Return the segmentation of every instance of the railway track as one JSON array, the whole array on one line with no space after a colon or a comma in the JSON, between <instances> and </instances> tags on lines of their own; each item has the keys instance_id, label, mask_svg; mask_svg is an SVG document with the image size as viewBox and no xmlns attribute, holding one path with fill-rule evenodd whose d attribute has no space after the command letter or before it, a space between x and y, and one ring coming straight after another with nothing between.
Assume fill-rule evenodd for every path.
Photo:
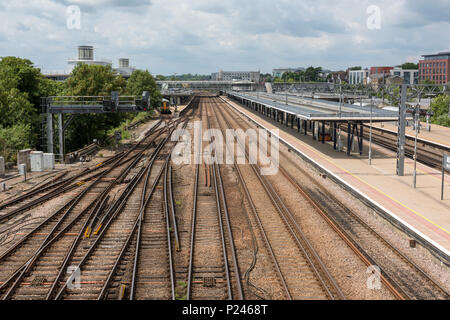
<instances>
[{"instance_id":1,"label":"railway track","mask_svg":"<svg viewBox=\"0 0 450 320\"><path fill-rule=\"evenodd\" d=\"M191 228L190 254L189 259L187 289L187 300L231 300L244 298L234 243L220 170L216 162L215 154L208 151L203 155L203 167L200 163L201 155L197 149L196 153L197 161L194 186L194 201ZM200 101L200 116L203 126L203 131L211 128L210 118L206 104L203 97ZM199 144L202 136L199 135Z\"/></svg>"},{"instance_id":2,"label":"railway track","mask_svg":"<svg viewBox=\"0 0 450 320\"><path fill-rule=\"evenodd\" d=\"M428 144L418 141L417 146L417 161L428 166L438 169L442 169L443 154L449 150L437 149ZM374 128L374 130L372 134L373 142L387 149L392 151L397 152L397 135L393 133L389 133L386 131L379 130L378 128ZM414 159L414 140L408 139L407 138L405 148L405 154L409 159ZM368 140L370 135L366 132L363 137Z\"/></svg>"},{"instance_id":3,"label":"railway track","mask_svg":"<svg viewBox=\"0 0 450 320\"><path fill-rule=\"evenodd\" d=\"M278 195L269 181L261 175L259 165L248 165L238 166L235 162L235 168L250 204L255 222L259 229L265 246L271 259L286 299L345 299L345 296L296 222L292 214ZM221 119L220 127L222 131L228 128L237 128L231 125L231 117L223 112L218 116L220 112L215 112L217 119ZM249 190L247 181L256 186L253 190ZM240 147L245 150L245 146L237 140ZM247 161L252 156L246 151ZM255 190L264 190L264 193L259 192ZM215 100L216 106L219 101Z\"/></svg>"},{"instance_id":4,"label":"railway track","mask_svg":"<svg viewBox=\"0 0 450 320\"><path fill-rule=\"evenodd\" d=\"M298 191L299 195L309 203L316 211L359 257L368 266L377 266L381 268L382 274L382 281L397 299L441 299L446 300L450 298L449 293L438 283L429 276L409 258L398 250L387 240L338 200L332 195L301 167L291 159L280 153L280 172L293 187ZM231 110L224 101L222 105L227 107L227 113ZM306 187L304 181L309 181ZM284 168L289 164L289 169Z\"/></svg>"},{"instance_id":5,"label":"railway track","mask_svg":"<svg viewBox=\"0 0 450 320\"><path fill-rule=\"evenodd\" d=\"M32 208L43 205L47 202L63 195L69 192L77 192L76 189L82 189L90 182L96 179L100 176L113 164L117 165L115 161L123 156L122 151L102 163L62 180L63 176L68 172L63 172L47 182L30 190L19 196L4 202L0 204L0 223L4 223L0 230L0 234L5 238L9 238L8 234L15 231L10 229L17 228L17 223L28 224L27 215ZM163 128L159 128L161 124L161 120L147 132L146 135L156 134L160 133ZM133 152L133 156L124 158L119 164L122 165L132 161L138 156L139 152ZM141 147L138 144L137 148Z\"/></svg>"},{"instance_id":6,"label":"railway track","mask_svg":"<svg viewBox=\"0 0 450 320\"><path fill-rule=\"evenodd\" d=\"M66 276L64 284L59 290L54 299L168 299L167 295L155 288L161 285L159 281L153 281L146 276L154 271L155 264L149 263L147 254L153 254L157 252L160 259L171 250L171 244L169 240L167 246L161 246L160 240L155 239L155 230L147 223L152 221L160 203L158 186L162 175L167 168L168 162L171 152L167 153L170 137L178 124L178 120L175 124L167 124L167 134L164 138L160 136L161 140L147 164L143 166L119 199L120 203L105 224L92 245L83 257L77 267L86 274L91 287L69 288L70 277ZM164 260L156 263L160 267L164 264ZM171 237L168 226L166 236ZM166 280L164 275L157 280ZM164 268L156 270L164 273ZM155 255L149 258L155 261Z\"/></svg>"},{"instance_id":7,"label":"railway track","mask_svg":"<svg viewBox=\"0 0 450 320\"><path fill-rule=\"evenodd\" d=\"M66 269L68 263L77 248L83 248L87 240L80 246L81 241L92 232L89 222L99 218L100 223L96 230L97 232L101 227L102 215L106 216L116 204L113 202L106 213L104 212L106 195L130 174L132 169L140 162L146 151L152 144L148 143L144 150L138 150L140 143L126 153L114 158L115 161L79 194L41 223L17 243L0 256L0 267L2 267L0 292L3 293L2 299L39 299L51 297ZM154 132L150 131L145 139L150 138Z\"/></svg>"}]
</instances>

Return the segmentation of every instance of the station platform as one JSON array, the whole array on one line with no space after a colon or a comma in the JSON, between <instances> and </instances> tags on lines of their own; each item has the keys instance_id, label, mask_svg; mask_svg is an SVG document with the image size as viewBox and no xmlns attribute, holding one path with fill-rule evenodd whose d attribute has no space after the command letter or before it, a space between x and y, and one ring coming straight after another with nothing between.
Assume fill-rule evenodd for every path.
<instances>
[{"instance_id":1,"label":"station platform","mask_svg":"<svg viewBox=\"0 0 450 320\"><path fill-rule=\"evenodd\" d=\"M426 128L421 128L419 135L418 133L418 138L429 141L446 146L450 149L450 128L445 127L433 124L431 124L431 131L427 131ZM373 126L387 130L397 133L398 129L393 122L384 122L382 123L374 123ZM411 125L406 128L406 135L415 138L415 131ZM424 126L423 122L421 126Z\"/></svg>"},{"instance_id":2,"label":"station platform","mask_svg":"<svg viewBox=\"0 0 450 320\"><path fill-rule=\"evenodd\" d=\"M418 163L417 188L413 189L413 161L408 158L405 162L405 177L396 176L396 154L379 146L373 145L373 156L372 165L368 165L367 144L362 155L353 153L348 157L346 153L333 150L331 141L323 144L319 141L313 140L310 135L306 136L273 120L237 103L226 97L221 97L237 110L268 130L280 129L279 134L280 139L328 174L332 176L355 194L369 202L386 216L390 220L447 260L450 256L450 175L445 175L445 194L444 201L440 201L441 193L441 178L442 172Z\"/></svg>"}]
</instances>

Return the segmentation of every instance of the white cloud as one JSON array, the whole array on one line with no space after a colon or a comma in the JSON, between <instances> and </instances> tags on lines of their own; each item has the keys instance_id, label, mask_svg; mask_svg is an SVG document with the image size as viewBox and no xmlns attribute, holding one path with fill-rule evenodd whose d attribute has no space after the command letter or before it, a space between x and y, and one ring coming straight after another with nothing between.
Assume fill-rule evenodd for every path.
<instances>
[{"instance_id":1,"label":"white cloud","mask_svg":"<svg viewBox=\"0 0 450 320\"><path fill-rule=\"evenodd\" d=\"M449 47L449 6L447 1L436 1L433 6L425 6L424 2L412 0L376 0L319 1L272 0L244 1L192 0L188 2L183 0L30 0L0 1L0 55L14 55L29 58L39 65L43 65L50 69L66 69L66 58L76 55L76 46L82 44L96 45L96 57L106 57L116 62L119 57L129 57L133 65L163 74L190 72L208 73L220 69L260 69L269 73L273 67L318 65L333 69L343 69L352 65L394 65L403 63L405 59L417 59L421 54L444 50ZM72 4L79 5L82 10L82 30L68 30L66 26L66 7ZM374 4L381 8L382 25L380 30L368 30L366 26L366 8Z\"/></svg>"}]
</instances>

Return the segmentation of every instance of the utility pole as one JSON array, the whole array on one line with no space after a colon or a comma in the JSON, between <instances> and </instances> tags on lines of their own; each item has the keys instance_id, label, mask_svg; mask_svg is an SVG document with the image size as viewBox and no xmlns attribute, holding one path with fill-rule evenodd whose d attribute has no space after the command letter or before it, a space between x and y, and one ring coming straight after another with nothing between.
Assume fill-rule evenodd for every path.
<instances>
[{"instance_id":1,"label":"utility pole","mask_svg":"<svg viewBox=\"0 0 450 320\"><path fill-rule=\"evenodd\" d=\"M342 81L340 77L340 75L338 75L339 85L339 118L341 118L342 114L343 93L342 92ZM339 121L338 139L338 151L341 152L341 128L340 123Z\"/></svg>"},{"instance_id":2,"label":"utility pole","mask_svg":"<svg viewBox=\"0 0 450 320\"><path fill-rule=\"evenodd\" d=\"M287 85L285 82L285 89L286 97L286 101L285 103L287 106L288 102L288 94Z\"/></svg>"},{"instance_id":3,"label":"utility pole","mask_svg":"<svg viewBox=\"0 0 450 320\"><path fill-rule=\"evenodd\" d=\"M420 113L419 115L420 108L418 104L416 107L415 117L414 122L415 120L415 138L414 157L414 167L413 180L414 188L416 188L417 184L417 146L418 134L419 118Z\"/></svg>"},{"instance_id":4,"label":"utility pole","mask_svg":"<svg viewBox=\"0 0 450 320\"><path fill-rule=\"evenodd\" d=\"M370 112L370 127L369 144L369 165L372 165L372 135L373 117L373 111L372 111L374 100L372 95L371 99Z\"/></svg>"},{"instance_id":5,"label":"utility pole","mask_svg":"<svg viewBox=\"0 0 450 320\"><path fill-rule=\"evenodd\" d=\"M399 115L398 138L397 162L397 176L404 176L405 153L406 127L406 111L407 89L407 84L403 84L401 87L401 100L399 108Z\"/></svg>"}]
</instances>

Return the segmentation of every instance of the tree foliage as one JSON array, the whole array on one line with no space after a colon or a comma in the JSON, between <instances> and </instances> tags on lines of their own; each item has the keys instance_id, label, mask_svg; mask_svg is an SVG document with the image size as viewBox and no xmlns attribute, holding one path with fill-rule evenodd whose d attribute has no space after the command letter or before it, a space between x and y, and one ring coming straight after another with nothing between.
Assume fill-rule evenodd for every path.
<instances>
[{"instance_id":1,"label":"tree foliage","mask_svg":"<svg viewBox=\"0 0 450 320\"><path fill-rule=\"evenodd\" d=\"M159 107L162 101L162 97L157 87L156 81L152 76L149 71L136 70L132 74L130 78L128 79L126 89L127 94L137 96L141 95L145 91L149 91L151 99L151 105L154 107Z\"/></svg>"},{"instance_id":2,"label":"tree foliage","mask_svg":"<svg viewBox=\"0 0 450 320\"><path fill-rule=\"evenodd\" d=\"M311 66L304 71L291 72L287 72L283 74L281 78L276 78L275 77L274 82L286 82L290 83L295 82L322 82L326 81L326 78L321 77L322 68L321 67L317 67L317 68Z\"/></svg>"},{"instance_id":3,"label":"tree foliage","mask_svg":"<svg viewBox=\"0 0 450 320\"><path fill-rule=\"evenodd\" d=\"M31 146L29 139L31 134L31 128L30 124L16 124L12 126L6 127L0 126L0 154L7 160L5 161L16 162L17 160L17 150L28 148Z\"/></svg>"},{"instance_id":4,"label":"tree foliage","mask_svg":"<svg viewBox=\"0 0 450 320\"><path fill-rule=\"evenodd\" d=\"M111 67L106 66L79 64L74 68L70 77L66 82L64 90L64 95L71 96L110 96L112 91L118 91L120 95L125 93L126 83L124 79L120 76L115 75ZM132 116L120 113L111 113L107 114L86 114L76 115L73 121L66 131L66 144L67 150L73 150L92 143L93 139L102 139L106 138L107 133L110 128L119 126L122 121ZM65 116L66 120L69 117Z\"/></svg>"},{"instance_id":5,"label":"tree foliage","mask_svg":"<svg viewBox=\"0 0 450 320\"><path fill-rule=\"evenodd\" d=\"M450 97L447 95L442 94L444 95L440 95L434 99L433 100L430 107L434 114L431 120L433 122L432 123L448 127L450 127L449 109L450 103Z\"/></svg>"},{"instance_id":6,"label":"tree foliage","mask_svg":"<svg viewBox=\"0 0 450 320\"><path fill-rule=\"evenodd\" d=\"M48 95L57 91L57 86L43 77L38 68L35 68L30 60L13 57L3 57L0 61L0 112L2 116L0 119L0 126L2 131L3 139L10 137L11 141L4 141L1 147L0 152L9 160L15 157L13 151L6 151L12 148L21 149L30 147L37 147L40 125L39 121L40 103L40 97Z\"/></svg>"},{"instance_id":7,"label":"tree foliage","mask_svg":"<svg viewBox=\"0 0 450 320\"><path fill-rule=\"evenodd\" d=\"M407 62L403 64L402 63L401 68L404 70L415 70L419 68L418 64L416 64L411 62Z\"/></svg>"}]
</instances>

